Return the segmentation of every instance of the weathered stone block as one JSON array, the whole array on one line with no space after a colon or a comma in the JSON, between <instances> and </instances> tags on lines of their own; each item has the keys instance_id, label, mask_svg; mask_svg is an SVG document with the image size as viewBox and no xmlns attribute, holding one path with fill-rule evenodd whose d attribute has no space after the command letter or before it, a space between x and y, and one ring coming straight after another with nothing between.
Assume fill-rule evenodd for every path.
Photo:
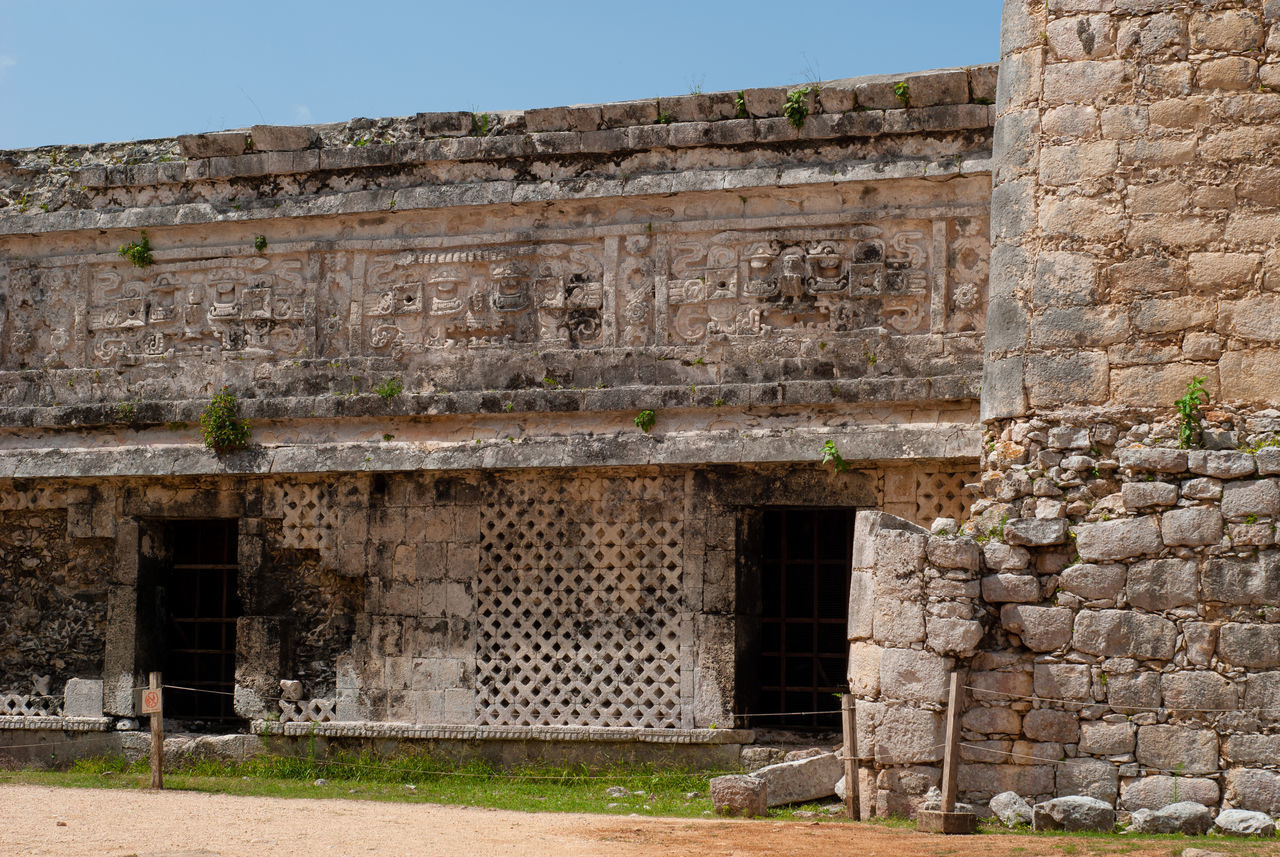
<instances>
[{"instance_id":1,"label":"weathered stone block","mask_svg":"<svg viewBox=\"0 0 1280 857\"><path fill-rule=\"evenodd\" d=\"M1111 762L1083 757L1065 759L1057 768L1057 793L1063 796L1075 795L1093 798L1103 802L1110 806L1114 806L1118 793L1119 784L1118 767Z\"/></svg>"},{"instance_id":2,"label":"weathered stone block","mask_svg":"<svg viewBox=\"0 0 1280 857\"><path fill-rule=\"evenodd\" d=\"M1009 521L1004 528L1005 539L1010 545L1044 546L1060 544L1066 541L1067 533L1066 521L1062 519L1029 519L1023 518Z\"/></svg>"},{"instance_id":3,"label":"weathered stone block","mask_svg":"<svg viewBox=\"0 0 1280 857\"><path fill-rule=\"evenodd\" d=\"M182 155L187 158L234 157L245 153L247 141L245 132L222 132L202 134L179 135L178 139L179 149Z\"/></svg>"},{"instance_id":4,"label":"weathered stone block","mask_svg":"<svg viewBox=\"0 0 1280 857\"><path fill-rule=\"evenodd\" d=\"M713 777L710 781L710 792L716 814L731 816L758 817L767 815L767 787L764 781L753 776L737 775Z\"/></svg>"},{"instance_id":5,"label":"weathered stone block","mask_svg":"<svg viewBox=\"0 0 1280 857\"><path fill-rule=\"evenodd\" d=\"M1108 358L1105 353L1096 351L1075 351L1068 356L1047 354L1033 355L1026 360L1025 381L1031 407L1048 409L1070 405L1099 404L1107 399L1110 387ZM993 197L993 212L996 203Z\"/></svg>"},{"instance_id":6,"label":"weathered stone block","mask_svg":"<svg viewBox=\"0 0 1280 857\"><path fill-rule=\"evenodd\" d=\"M69 717L102 717L104 708L104 682L99 679L83 679L73 678L68 680L64 689L63 715Z\"/></svg>"},{"instance_id":7,"label":"weathered stone block","mask_svg":"<svg viewBox=\"0 0 1280 857\"><path fill-rule=\"evenodd\" d=\"M865 697L878 697L880 692L881 659L884 650L876 645L864 642L855 642L850 645L848 668L848 679L851 693Z\"/></svg>"},{"instance_id":8,"label":"weathered stone block","mask_svg":"<svg viewBox=\"0 0 1280 857\"><path fill-rule=\"evenodd\" d=\"M913 703L944 703L947 698L950 671L953 666L953 660L920 650L894 648L883 650L881 657L880 693L883 700L901 700Z\"/></svg>"},{"instance_id":9,"label":"weathered stone block","mask_svg":"<svg viewBox=\"0 0 1280 857\"><path fill-rule=\"evenodd\" d=\"M967 684L973 689L972 694L975 701L995 703L1002 699L1029 695L1032 691L1032 676L1028 672L1020 670L1012 671L976 670L969 673Z\"/></svg>"},{"instance_id":10,"label":"weathered stone block","mask_svg":"<svg viewBox=\"0 0 1280 857\"><path fill-rule=\"evenodd\" d=\"M1264 605L1277 603L1280 599L1280 552L1273 550L1264 550L1255 558L1222 557L1210 559L1205 563L1202 582L1203 597L1206 601L1234 605Z\"/></svg>"},{"instance_id":11,"label":"weathered stone block","mask_svg":"<svg viewBox=\"0 0 1280 857\"><path fill-rule=\"evenodd\" d=\"M1108 657L1130 657L1148 659L1169 660L1173 656L1176 637L1176 627L1172 622L1154 615L1140 614L1125 610L1082 610L1076 615L1072 640L1075 648L1083 652Z\"/></svg>"},{"instance_id":12,"label":"weathered stone block","mask_svg":"<svg viewBox=\"0 0 1280 857\"><path fill-rule=\"evenodd\" d=\"M1001 622L1006 629L1020 636L1024 645L1033 651L1053 651L1065 645L1072 639L1072 614L1069 609L1053 607L1038 607L1016 604L1006 604L1001 609Z\"/></svg>"},{"instance_id":13,"label":"weathered stone block","mask_svg":"<svg viewBox=\"0 0 1280 857\"><path fill-rule=\"evenodd\" d=\"M1080 729L1078 715L1065 711L1050 709L1034 709L1024 714L1022 732L1031 740L1064 743L1076 743L1079 738Z\"/></svg>"},{"instance_id":14,"label":"weathered stone block","mask_svg":"<svg viewBox=\"0 0 1280 857\"><path fill-rule=\"evenodd\" d=\"M1037 577L1030 575L998 574L984 577L981 582L983 599L989 603L1013 602L1018 603L1034 603L1040 601L1040 585Z\"/></svg>"},{"instance_id":15,"label":"weathered stone block","mask_svg":"<svg viewBox=\"0 0 1280 857\"><path fill-rule=\"evenodd\" d=\"M914 598L920 596L923 579L921 575L926 553L927 536L921 533L889 529L880 529L873 535L873 571L878 597Z\"/></svg>"},{"instance_id":16,"label":"weathered stone block","mask_svg":"<svg viewBox=\"0 0 1280 857\"><path fill-rule=\"evenodd\" d=\"M1131 753L1135 750L1136 738L1135 727L1129 723L1112 723L1101 721L1083 721L1080 725L1079 749L1081 753L1111 756Z\"/></svg>"},{"instance_id":17,"label":"weathered stone block","mask_svg":"<svg viewBox=\"0 0 1280 857\"><path fill-rule=\"evenodd\" d=\"M1234 665L1253 668L1264 668L1280 666L1280 625L1225 623L1220 629L1218 650L1220 658Z\"/></svg>"},{"instance_id":18,"label":"weathered stone block","mask_svg":"<svg viewBox=\"0 0 1280 857\"><path fill-rule=\"evenodd\" d=\"M874 604L873 636L876 640L887 644L906 645L924 641L926 633L924 610L920 603L904 601L888 597L878 597Z\"/></svg>"},{"instance_id":19,"label":"weathered stone block","mask_svg":"<svg viewBox=\"0 0 1280 857\"><path fill-rule=\"evenodd\" d=\"M962 729L986 735L1018 735L1021 730L1021 715L1005 706L1007 698L985 694L974 694L979 699L992 700L991 707L971 707L962 714Z\"/></svg>"},{"instance_id":20,"label":"weathered stone block","mask_svg":"<svg viewBox=\"0 0 1280 857\"><path fill-rule=\"evenodd\" d=\"M1233 806L1241 809L1267 813L1271 815L1280 813L1280 772L1247 768L1234 768L1226 772L1225 793L1226 801Z\"/></svg>"},{"instance_id":21,"label":"weathered stone block","mask_svg":"<svg viewBox=\"0 0 1280 857\"><path fill-rule=\"evenodd\" d=\"M1106 683L1107 699L1112 708L1123 713L1153 710L1161 705L1160 673L1145 672L1125 673L1108 676Z\"/></svg>"},{"instance_id":22,"label":"weathered stone block","mask_svg":"<svg viewBox=\"0 0 1280 857\"><path fill-rule=\"evenodd\" d=\"M1181 473L1187 469L1187 451L1165 448L1132 447L1119 450L1117 454L1118 462L1122 467L1135 471L1148 471L1168 473Z\"/></svg>"},{"instance_id":23,"label":"weathered stone block","mask_svg":"<svg viewBox=\"0 0 1280 857\"><path fill-rule=\"evenodd\" d=\"M1212 507L1193 507L1166 512L1161 515L1160 533L1164 544L1171 546L1200 546L1216 544L1223 538L1223 515L1219 509Z\"/></svg>"},{"instance_id":24,"label":"weathered stone block","mask_svg":"<svg viewBox=\"0 0 1280 857\"><path fill-rule=\"evenodd\" d=\"M1127 482L1122 485L1122 495L1125 508L1130 511L1143 511L1158 507L1175 505L1178 498L1178 487L1174 484L1162 482Z\"/></svg>"},{"instance_id":25,"label":"weathered stone block","mask_svg":"<svg viewBox=\"0 0 1280 857\"><path fill-rule=\"evenodd\" d=\"M1176 789L1178 799L1185 801L1193 801L1209 807L1216 807L1220 800L1220 788L1215 780L1205 778L1158 775L1151 775L1127 781L1121 787L1120 805L1124 810L1158 809L1173 803Z\"/></svg>"},{"instance_id":26,"label":"weathered stone block","mask_svg":"<svg viewBox=\"0 0 1280 857\"><path fill-rule=\"evenodd\" d=\"M1195 560L1169 559L1139 561L1129 568L1126 587L1126 597L1130 604L1150 611L1162 611L1196 602L1199 596L1200 578Z\"/></svg>"},{"instance_id":27,"label":"weathered stone block","mask_svg":"<svg viewBox=\"0 0 1280 857\"><path fill-rule=\"evenodd\" d=\"M1191 472L1211 477L1226 479L1234 479L1254 474L1256 468L1255 457L1247 452L1224 450L1193 450L1188 452L1188 468Z\"/></svg>"},{"instance_id":28,"label":"weathered stone block","mask_svg":"<svg viewBox=\"0 0 1280 857\"><path fill-rule=\"evenodd\" d=\"M986 764L974 763L959 766L957 774L959 790L971 795L976 799L1008 791L1032 797L1051 795L1055 790L1055 765Z\"/></svg>"},{"instance_id":29,"label":"weathered stone block","mask_svg":"<svg viewBox=\"0 0 1280 857\"><path fill-rule=\"evenodd\" d=\"M753 772L752 776L764 782L768 807L818 800L835 794L835 784L843 774L843 764L835 753L827 753L808 758L771 765Z\"/></svg>"},{"instance_id":30,"label":"weathered stone block","mask_svg":"<svg viewBox=\"0 0 1280 857\"><path fill-rule=\"evenodd\" d=\"M1211 773L1217 771L1219 766L1219 738L1212 729L1197 729L1161 724L1139 727L1136 754L1137 761L1150 768L1190 774Z\"/></svg>"},{"instance_id":31,"label":"weathered stone block","mask_svg":"<svg viewBox=\"0 0 1280 857\"><path fill-rule=\"evenodd\" d=\"M1264 766L1274 764L1280 757L1280 735L1270 734L1244 734L1227 736L1223 754L1233 766Z\"/></svg>"},{"instance_id":32,"label":"weathered stone block","mask_svg":"<svg viewBox=\"0 0 1280 857\"><path fill-rule=\"evenodd\" d=\"M943 654L967 657L973 655L984 636L984 629L981 622L962 618L936 617L931 616L926 618L926 642L930 649Z\"/></svg>"},{"instance_id":33,"label":"weathered stone block","mask_svg":"<svg viewBox=\"0 0 1280 857\"><path fill-rule=\"evenodd\" d=\"M1201 804L1191 801L1181 801L1159 809L1143 809L1133 813L1131 824L1127 831L1147 833L1165 834L1180 833L1186 835L1203 835L1213 826L1213 817L1208 808Z\"/></svg>"},{"instance_id":34,"label":"weathered stone block","mask_svg":"<svg viewBox=\"0 0 1280 857\"><path fill-rule=\"evenodd\" d=\"M1090 700L1092 683L1089 669L1086 665L1068 664L1036 664L1034 668L1034 695L1050 699Z\"/></svg>"},{"instance_id":35,"label":"weathered stone block","mask_svg":"<svg viewBox=\"0 0 1280 857\"><path fill-rule=\"evenodd\" d=\"M250 131L250 137L255 151L294 151L321 146L320 134L312 127L302 126L253 125ZM470 114L467 114L467 130L470 131Z\"/></svg>"},{"instance_id":36,"label":"weathered stone block","mask_svg":"<svg viewBox=\"0 0 1280 857\"><path fill-rule=\"evenodd\" d=\"M1115 810L1108 803L1094 798L1076 795L1056 798L1033 806L1033 828L1038 831L1043 830L1093 831L1110 832L1114 828L1116 819Z\"/></svg>"},{"instance_id":37,"label":"weathered stone block","mask_svg":"<svg viewBox=\"0 0 1280 857\"><path fill-rule=\"evenodd\" d=\"M1250 516L1256 517L1275 517L1280 511L1280 489L1274 480L1267 479L1227 482L1224 486L1222 502L1222 515L1229 520L1243 520Z\"/></svg>"},{"instance_id":38,"label":"weathered stone block","mask_svg":"<svg viewBox=\"0 0 1280 857\"><path fill-rule=\"evenodd\" d=\"M1117 564L1105 564L1079 563L1062 570L1059 580L1061 587L1065 590L1086 599L1115 599L1125 584L1125 566Z\"/></svg>"},{"instance_id":39,"label":"weathered stone block","mask_svg":"<svg viewBox=\"0 0 1280 857\"><path fill-rule=\"evenodd\" d=\"M1014 571L1027 568L1030 561L1030 553L1023 547L1008 545L1002 542L994 541L988 541L982 548L983 558L988 568L1000 571Z\"/></svg>"},{"instance_id":40,"label":"weathered stone block","mask_svg":"<svg viewBox=\"0 0 1280 857\"><path fill-rule=\"evenodd\" d=\"M878 763L891 765L931 763L941 760L944 731L941 715L935 712L899 706L887 706L885 717L875 725L874 752Z\"/></svg>"},{"instance_id":41,"label":"weathered stone block","mask_svg":"<svg viewBox=\"0 0 1280 857\"><path fill-rule=\"evenodd\" d=\"M1161 680L1161 688L1165 706L1170 709L1194 710L1230 710L1239 706L1239 691L1232 681L1213 671L1182 671L1163 674Z\"/></svg>"},{"instance_id":42,"label":"weathered stone block","mask_svg":"<svg viewBox=\"0 0 1280 857\"><path fill-rule=\"evenodd\" d=\"M1076 529L1076 545L1082 561L1107 561L1160 553L1163 547L1159 524L1153 515L1136 518L1078 525Z\"/></svg>"},{"instance_id":43,"label":"weathered stone block","mask_svg":"<svg viewBox=\"0 0 1280 857\"><path fill-rule=\"evenodd\" d=\"M932 537L928 540L926 552L927 562L940 568L952 569L977 570L979 565L979 547L971 538L961 538Z\"/></svg>"},{"instance_id":44,"label":"weathered stone block","mask_svg":"<svg viewBox=\"0 0 1280 857\"><path fill-rule=\"evenodd\" d=\"M1273 837L1276 833L1276 824L1268 813L1243 809L1224 809L1215 819L1214 830L1222 835L1239 836Z\"/></svg>"}]
</instances>

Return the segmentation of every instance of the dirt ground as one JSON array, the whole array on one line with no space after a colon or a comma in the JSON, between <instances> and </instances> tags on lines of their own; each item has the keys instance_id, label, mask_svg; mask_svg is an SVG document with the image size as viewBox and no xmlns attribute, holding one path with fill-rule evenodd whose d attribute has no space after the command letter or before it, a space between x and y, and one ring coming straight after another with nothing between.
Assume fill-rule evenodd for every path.
<instances>
[{"instance_id":1,"label":"dirt ground","mask_svg":"<svg viewBox=\"0 0 1280 857\"><path fill-rule=\"evenodd\" d=\"M1171 857L1193 842L1011 836L937 837L902 829L836 823L667 819L518 812L487 809L358 801L239 797L175 791L158 792L5 785L0 786L0 838L6 853L66 857L333 857L368 855L412 855L416 857L673 857L754 857L760 855L891 857L970 855L977 857L1114 854ZM1248 846L1249 854L1280 854L1276 845Z\"/></svg>"}]
</instances>

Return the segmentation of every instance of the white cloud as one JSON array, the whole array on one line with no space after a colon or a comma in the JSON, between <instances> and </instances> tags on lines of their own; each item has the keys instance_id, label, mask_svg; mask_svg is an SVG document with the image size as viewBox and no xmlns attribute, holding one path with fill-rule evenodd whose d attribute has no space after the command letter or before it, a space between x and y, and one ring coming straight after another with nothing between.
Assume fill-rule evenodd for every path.
<instances>
[{"instance_id":1,"label":"white cloud","mask_svg":"<svg viewBox=\"0 0 1280 857\"><path fill-rule=\"evenodd\" d=\"M308 106L304 105L293 105L293 117L295 121L301 124L309 123L312 119L312 114Z\"/></svg>"},{"instance_id":2,"label":"white cloud","mask_svg":"<svg viewBox=\"0 0 1280 857\"><path fill-rule=\"evenodd\" d=\"M16 66L18 62L15 57L8 55L0 54L0 74L4 73L10 68Z\"/></svg>"}]
</instances>

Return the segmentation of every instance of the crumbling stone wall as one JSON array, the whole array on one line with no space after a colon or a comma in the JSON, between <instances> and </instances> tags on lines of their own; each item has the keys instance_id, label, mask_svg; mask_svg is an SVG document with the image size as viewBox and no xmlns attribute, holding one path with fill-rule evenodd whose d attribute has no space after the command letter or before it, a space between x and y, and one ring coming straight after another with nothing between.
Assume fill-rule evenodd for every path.
<instances>
[{"instance_id":1,"label":"crumbling stone wall","mask_svg":"<svg viewBox=\"0 0 1280 857\"><path fill-rule=\"evenodd\" d=\"M1269 90L1278 10L1273 2L1150 3L1133 0L1038 3L1008 0L1005 11L992 196L992 271L982 403L986 431L980 499L959 539L982 543L981 591L987 634L968 666L960 790L976 801L1008 788L1030 797L1085 793L1130 809L1164 806L1174 795L1211 805L1277 811L1272 669L1280 660L1271 599L1276 485L1272 484L1276 334L1268 325L1273 269L1268 118L1280 111L1280 97ZM1206 379L1206 425L1180 447L1172 407L1194 376ZM900 803L913 806L919 783L890 784Z\"/></svg>"},{"instance_id":2,"label":"crumbling stone wall","mask_svg":"<svg viewBox=\"0 0 1280 857\"><path fill-rule=\"evenodd\" d=\"M58 697L68 677L101 674L106 631L107 587L103 579L111 557L110 542L93 529L81 501L91 496L85 488L63 484L38 486L17 482L0 494L0 605L0 692Z\"/></svg>"}]
</instances>

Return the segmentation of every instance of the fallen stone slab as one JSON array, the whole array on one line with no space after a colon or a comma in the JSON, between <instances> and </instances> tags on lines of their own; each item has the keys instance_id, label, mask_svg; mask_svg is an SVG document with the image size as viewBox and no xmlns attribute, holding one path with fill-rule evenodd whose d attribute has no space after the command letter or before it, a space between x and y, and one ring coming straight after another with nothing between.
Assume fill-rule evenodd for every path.
<instances>
[{"instance_id":1,"label":"fallen stone slab","mask_svg":"<svg viewBox=\"0 0 1280 857\"><path fill-rule=\"evenodd\" d=\"M767 784L759 778L748 775L726 775L710 779L710 790L714 811L721 815L750 817L767 815Z\"/></svg>"},{"instance_id":2,"label":"fallen stone slab","mask_svg":"<svg viewBox=\"0 0 1280 857\"><path fill-rule=\"evenodd\" d=\"M1255 811L1236 809L1229 809L1221 811L1215 820L1214 827L1216 831L1225 835L1270 837L1276 835L1276 827L1274 822L1267 814Z\"/></svg>"},{"instance_id":3,"label":"fallen stone slab","mask_svg":"<svg viewBox=\"0 0 1280 857\"><path fill-rule=\"evenodd\" d=\"M835 795L836 782L843 776L843 765L836 753L825 753L821 755L771 765L752 772L752 776L765 782L768 787L768 806L775 806L812 801Z\"/></svg>"},{"instance_id":4,"label":"fallen stone slab","mask_svg":"<svg viewBox=\"0 0 1280 857\"><path fill-rule=\"evenodd\" d=\"M1033 807L1033 828L1038 831L1045 830L1090 831L1109 832L1114 829L1116 818L1115 810L1108 804L1098 799L1081 796L1066 796L1039 803Z\"/></svg>"},{"instance_id":5,"label":"fallen stone slab","mask_svg":"<svg viewBox=\"0 0 1280 857\"><path fill-rule=\"evenodd\" d=\"M1192 801L1183 801L1157 809L1140 809L1132 814L1128 832L1154 833L1158 834L1179 833L1190 835L1203 835L1213 826L1214 820L1208 808L1202 804Z\"/></svg>"},{"instance_id":6,"label":"fallen stone slab","mask_svg":"<svg viewBox=\"0 0 1280 857\"><path fill-rule=\"evenodd\" d=\"M1031 805L1014 791L1007 791L996 795L989 801L990 810L1005 826L1011 828L1021 825L1030 825L1033 820L1033 813Z\"/></svg>"}]
</instances>

